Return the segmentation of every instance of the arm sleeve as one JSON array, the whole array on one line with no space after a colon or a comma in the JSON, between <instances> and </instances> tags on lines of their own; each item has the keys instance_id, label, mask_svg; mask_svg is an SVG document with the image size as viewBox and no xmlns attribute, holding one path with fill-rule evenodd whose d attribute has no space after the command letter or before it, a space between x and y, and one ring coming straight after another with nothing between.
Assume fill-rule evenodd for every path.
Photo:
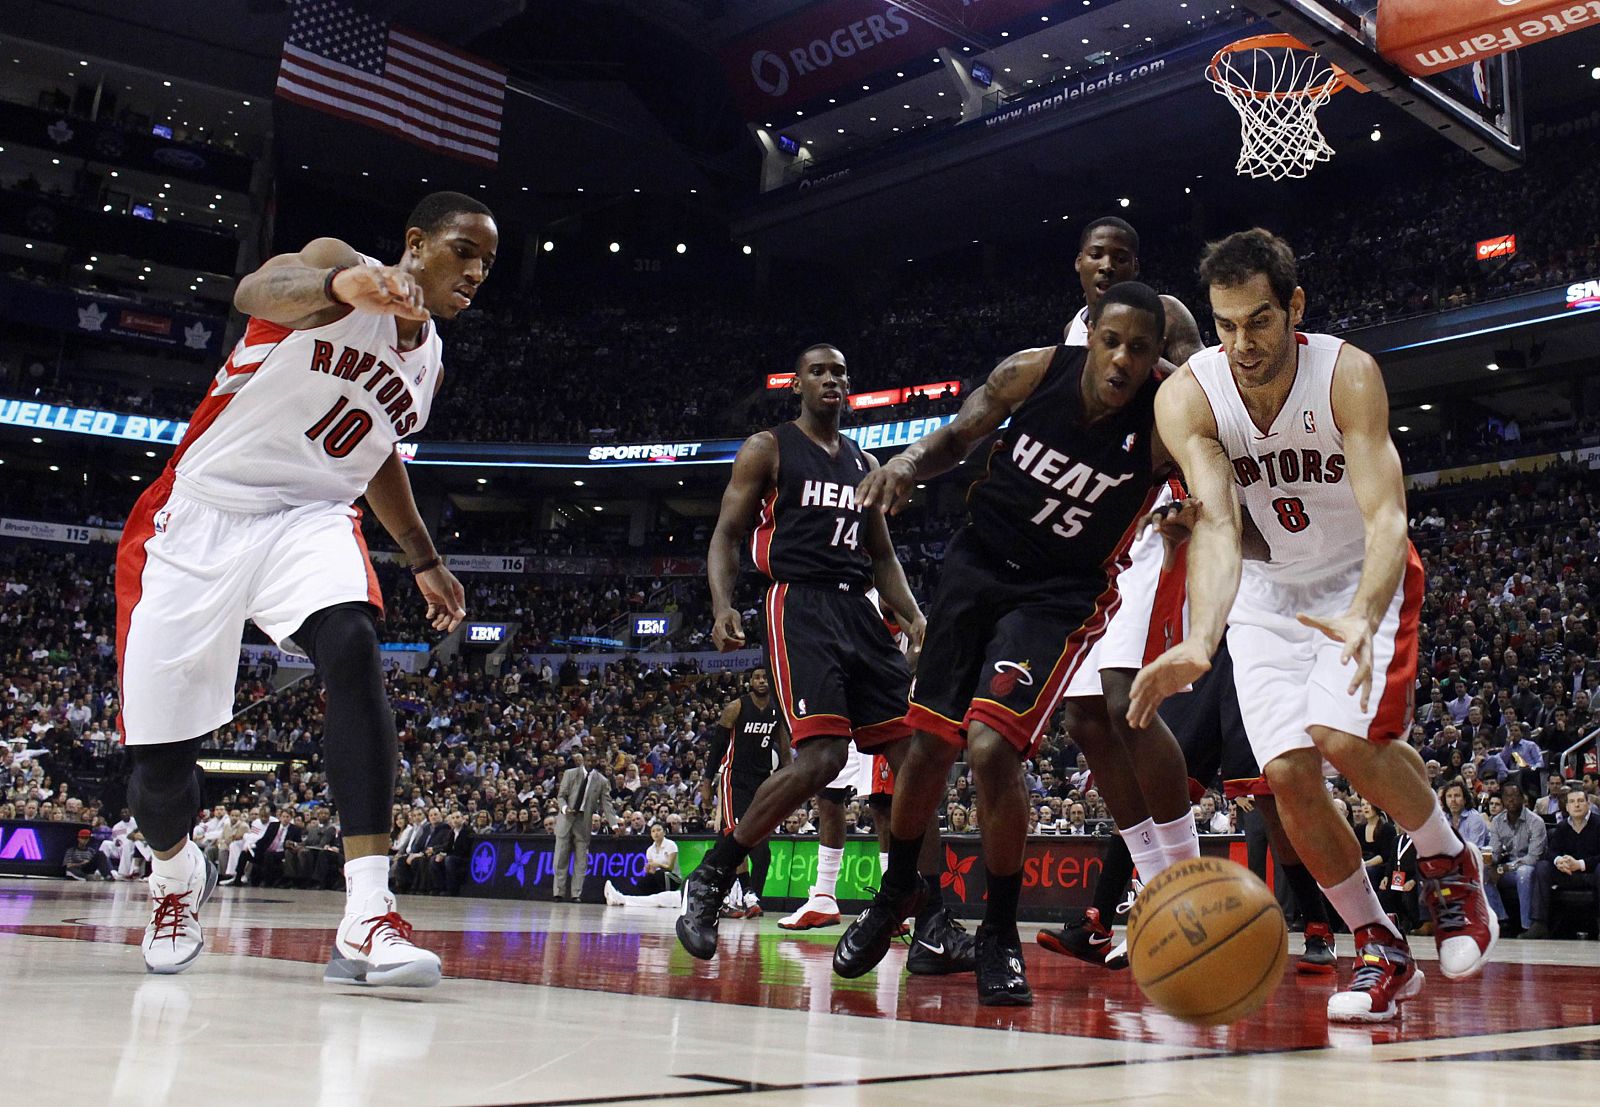
<instances>
[{"instance_id":1,"label":"arm sleeve","mask_svg":"<svg viewBox=\"0 0 1600 1107\"><path fill-rule=\"evenodd\" d=\"M719 722L713 725L708 753L707 770L714 775L719 769L731 741L732 733L730 729Z\"/></svg>"}]
</instances>

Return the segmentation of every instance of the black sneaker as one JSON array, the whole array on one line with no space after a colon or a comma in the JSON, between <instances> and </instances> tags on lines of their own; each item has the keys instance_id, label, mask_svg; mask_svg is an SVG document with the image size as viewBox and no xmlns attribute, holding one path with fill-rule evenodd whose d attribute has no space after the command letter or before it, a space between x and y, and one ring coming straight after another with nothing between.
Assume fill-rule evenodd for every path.
<instances>
[{"instance_id":1,"label":"black sneaker","mask_svg":"<svg viewBox=\"0 0 1600 1107\"><path fill-rule=\"evenodd\" d=\"M687 879L683 887L681 911L675 926L680 944L693 956L701 960L710 960L715 956L717 947L717 930L723 899L734 878L732 868L702 863Z\"/></svg>"},{"instance_id":2,"label":"black sneaker","mask_svg":"<svg viewBox=\"0 0 1600 1107\"><path fill-rule=\"evenodd\" d=\"M874 969L886 954L898 929L907 917L920 916L927 895L925 887L919 879L913 887L902 893L891 892L888 888L880 889L871 903L846 930L837 944L833 959L834 972L845 978L856 978Z\"/></svg>"},{"instance_id":3,"label":"black sneaker","mask_svg":"<svg viewBox=\"0 0 1600 1107\"><path fill-rule=\"evenodd\" d=\"M1025 975L1025 965L1019 940L1004 940L986 926L979 926L975 941L978 994L980 1004L987 1006L1030 1006L1033 1002L1033 996Z\"/></svg>"},{"instance_id":4,"label":"black sneaker","mask_svg":"<svg viewBox=\"0 0 1600 1107\"><path fill-rule=\"evenodd\" d=\"M958 920L951 916L947 907L942 904L917 919L907 963L908 972L915 975L944 975L975 971L974 940Z\"/></svg>"},{"instance_id":5,"label":"black sneaker","mask_svg":"<svg viewBox=\"0 0 1600 1107\"><path fill-rule=\"evenodd\" d=\"M1038 944L1051 952L1076 958L1097 967L1105 967L1107 955L1114 945L1114 933L1102 920L1098 908L1091 907L1075 922L1058 930L1042 928L1035 937Z\"/></svg>"}]
</instances>

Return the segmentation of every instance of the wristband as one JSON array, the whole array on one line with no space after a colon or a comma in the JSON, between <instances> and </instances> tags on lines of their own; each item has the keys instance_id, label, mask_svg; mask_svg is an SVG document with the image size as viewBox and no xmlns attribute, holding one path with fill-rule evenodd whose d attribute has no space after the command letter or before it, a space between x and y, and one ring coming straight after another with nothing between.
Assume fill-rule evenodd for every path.
<instances>
[{"instance_id":1,"label":"wristband","mask_svg":"<svg viewBox=\"0 0 1600 1107\"><path fill-rule=\"evenodd\" d=\"M442 560L439 556L434 556L424 561L409 567L411 574L416 576L436 568L443 564Z\"/></svg>"},{"instance_id":2,"label":"wristband","mask_svg":"<svg viewBox=\"0 0 1600 1107\"><path fill-rule=\"evenodd\" d=\"M323 296L332 303L344 306L349 306L346 301L339 299L333 291L333 283L338 275L352 267L348 265L339 265L331 268L326 275L323 286Z\"/></svg>"}]
</instances>

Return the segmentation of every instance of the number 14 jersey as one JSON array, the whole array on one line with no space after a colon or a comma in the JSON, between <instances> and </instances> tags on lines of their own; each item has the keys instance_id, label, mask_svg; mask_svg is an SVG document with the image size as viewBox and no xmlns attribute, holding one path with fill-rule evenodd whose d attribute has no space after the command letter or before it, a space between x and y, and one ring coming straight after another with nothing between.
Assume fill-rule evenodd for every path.
<instances>
[{"instance_id":1,"label":"number 14 jersey","mask_svg":"<svg viewBox=\"0 0 1600 1107\"><path fill-rule=\"evenodd\" d=\"M1345 342L1328 335L1296 334L1298 359L1294 383L1273 424L1264 430L1255 425L1239 393L1225 351L1219 347L1200 351L1188 364L1210 403L1221 443L1229 459L1242 506L1269 545L1270 562L1245 562L1248 569L1284 583L1306 583L1333 575L1360 563L1364 556L1364 523L1346 472L1343 437L1335 421L1331 396L1335 366Z\"/></svg>"},{"instance_id":2,"label":"number 14 jersey","mask_svg":"<svg viewBox=\"0 0 1600 1107\"><path fill-rule=\"evenodd\" d=\"M864 589L872 585L872 564L863 529L863 514L857 505L856 489L870 470L870 463L855 441L841 434L837 454L831 455L791 421L772 428L778 447L778 471L776 483L763 500L758 524L750 539L752 559L759 572L776 582Z\"/></svg>"}]
</instances>

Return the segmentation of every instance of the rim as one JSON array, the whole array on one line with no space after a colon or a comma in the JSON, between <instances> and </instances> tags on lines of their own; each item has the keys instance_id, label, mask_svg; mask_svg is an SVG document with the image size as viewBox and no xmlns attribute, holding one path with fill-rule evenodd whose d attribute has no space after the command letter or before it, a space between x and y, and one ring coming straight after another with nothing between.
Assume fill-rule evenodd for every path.
<instances>
[{"instance_id":1,"label":"rim","mask_svg":"<svg viewBox=\"0 0 1600 1107\"><path fill-rule=\"evenodd\" d=\"M1222 60L1231 54L1260 49L1282 49L1316 55L1315 51L1293 36L1285 33L1273 33L1248 37L1225 45L1214 54L1208 66L1208 75L1213 84L1242 96L1258 99L1285 99L1316 98L1331 95L1352 84L1350 78L1337 66L1327 62L1332 72L1332 77L1302 89L1281 90L1260 90L1236 83L1223 74L1221 67Z\"/></svg>"}]
</instances>

